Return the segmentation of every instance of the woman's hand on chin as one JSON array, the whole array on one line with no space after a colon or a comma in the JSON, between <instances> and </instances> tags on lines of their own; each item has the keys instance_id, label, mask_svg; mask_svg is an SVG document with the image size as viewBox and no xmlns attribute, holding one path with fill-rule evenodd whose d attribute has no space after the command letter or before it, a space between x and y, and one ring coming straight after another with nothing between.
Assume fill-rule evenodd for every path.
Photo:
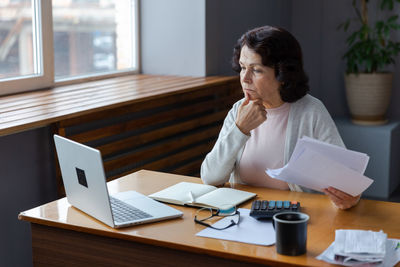
<instances>
[{"instance_id":1,"label":"woman's hand on chin","mask_svg":"<svg viewBox=\"0 0 400 267\"><path fill-rule=\"evenodd\" d=\"M267 115L261 99L250 100L249 94L245 91L245 99L239 107L235 123L237 126L244 134L249 135L251 130L255 129L267 119L266 115Z\"/></svg>"}]
</instances>

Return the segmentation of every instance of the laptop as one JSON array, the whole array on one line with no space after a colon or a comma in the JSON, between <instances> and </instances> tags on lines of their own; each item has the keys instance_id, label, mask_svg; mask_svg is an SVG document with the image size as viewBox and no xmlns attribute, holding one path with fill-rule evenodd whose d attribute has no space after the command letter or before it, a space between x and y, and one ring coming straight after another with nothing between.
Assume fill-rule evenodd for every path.
<instances>
[{"instance_id":1,"label":"laptop","mask_svg":"<svg viewBox=\"0 0 400 267\"><path fill-rule=\"evenodd\" d=\"M164 204L156 201L136 191L129 191L123 192L110 196L107 189L106 180L102 159L100 151L58 135L54 135L54 139L60 167L68 202L73 206L109 226L114 228L118 228L179 217L183 216L182 212Z\"/></svg>"}]
</instances>

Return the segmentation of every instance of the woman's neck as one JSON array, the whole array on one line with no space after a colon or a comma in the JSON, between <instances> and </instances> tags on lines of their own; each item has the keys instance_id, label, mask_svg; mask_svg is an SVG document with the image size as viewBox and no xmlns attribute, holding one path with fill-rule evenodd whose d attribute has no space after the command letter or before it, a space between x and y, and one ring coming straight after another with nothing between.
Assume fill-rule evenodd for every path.
<instances>
[{"instance_id":1,"label":"woman's neck","mask_svg":"<svg viewBox=\"0 0 400 267\"><path fill-rule=\"evenodd\" d=\"M279 96L279 99L277 99L273 101L263 101L263 106L268 109L276 108L279 107L285 103Z\"/></svg>"}]
</instances>

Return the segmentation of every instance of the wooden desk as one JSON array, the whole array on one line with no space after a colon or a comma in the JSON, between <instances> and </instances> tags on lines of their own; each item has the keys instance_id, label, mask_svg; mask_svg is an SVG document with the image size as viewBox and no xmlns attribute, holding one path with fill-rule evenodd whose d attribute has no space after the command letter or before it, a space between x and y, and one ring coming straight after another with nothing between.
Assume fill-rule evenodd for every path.
<instances>
[{"instance_id":1,"label":"wooden desk","mask_svg":"<svg viewBox=\"0 0 400 267\"><path fill-rule=\"evenodd\" d=\"M32 232L33 260L35 266L46 265L69 266L202 266L209 264L216 266L226 265L233 266L259 265L282 266L296 265L301 266L326 266L330 265L314 258L328 247L334 239L335 229L351 228L377 231L382 230L391 238L400 238L400 204L362 199L357 206L347 211L339 210L332 206L328 198L323 195L257 188L241 185L234 185L235 188L256 192L259 199L292 200L300 201L303 207L302 211L310 215L308 231L307 254L295 257L278 255L275 251L275 246L261 246L194 236L205 227L192 222L196 208L173 206L185 213L182 218L131 227L120 230L113 229L95 220L69 205L65 198L47 204L21 213L19 219L31 222ZM135 190L144 194L150 194L181 181L202 182L196 178L142 170L108 183L110 194L128 190ZM251 200L241 206L250 209Z\"/></svg>"}]
</instances>

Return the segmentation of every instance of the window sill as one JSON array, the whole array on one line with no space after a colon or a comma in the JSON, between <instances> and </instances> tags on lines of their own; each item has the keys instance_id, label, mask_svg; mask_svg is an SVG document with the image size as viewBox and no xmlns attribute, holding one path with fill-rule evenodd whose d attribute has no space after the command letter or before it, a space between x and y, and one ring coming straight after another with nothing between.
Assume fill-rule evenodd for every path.
<instances>
[{"instance_id":1,"label":"window sill","mask_svg":"<svg viewBox=\"0 0 400 267\"><path fill-rule=\"evenodd\" d=\"M155 99L175 94L188 92L215 85L222 85L226 83L230 83L239 79L236 77L185 77L169 76L147 75L131 75L121 77L83 83L79 84L62 86L43 90L2 97L0 97L0 136L7 135L19 132L49 125L63 120L77 117L101 111L104 111L131 104Z\"/></svg>"}]
</instances>

